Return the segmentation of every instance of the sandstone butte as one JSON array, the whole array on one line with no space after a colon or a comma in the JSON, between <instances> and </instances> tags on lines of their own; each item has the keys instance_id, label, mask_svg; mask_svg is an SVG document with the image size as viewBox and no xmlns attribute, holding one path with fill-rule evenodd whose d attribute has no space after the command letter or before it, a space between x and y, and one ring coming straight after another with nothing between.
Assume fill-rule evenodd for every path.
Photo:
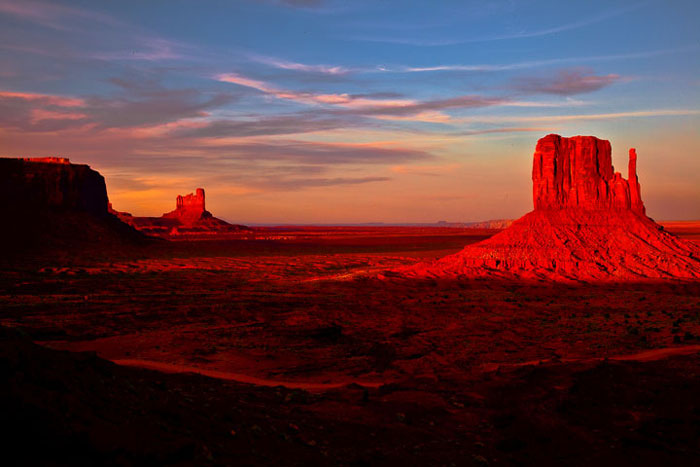
<instances>
[{"instance_id":1,"label":"sandstone butte","mask_svg":"<svg viewBox=\"0 0 700 467\"><path fill-rule=\"evenodd\" d=\"M245 226L231 224L215 217L206 209L205 198L205 192L203 188L197 188L195 192L183 196L179 194L176 198L176 209L164 214L160 217L137 217L127 213L113 210L110 203L109 210L123 221L146 234L171 238L176 237L189 237L214 236L222 234L237 234L252 230Z\"/></svg>"},{"instance_id":2,"label":"sandstone butte","mask_svg":"<svg viewBox=\"0 0 700 467\"><path fill-rule=\"evenodd\" d=\"M610 142L591 136L577 136L569 138L551 134L538 141L533 159L533 196L534 210L517 220L508 228L484 241L465 247L462 251L435 261L397 270L401 275L415 277L447 277L521 279L588 282L673 279L700 280L700 247L670 234L646 215L636 171L637 157L635 149L629 151L628 179L624 179L612 166Z\"/></svg>"}]
</instances>

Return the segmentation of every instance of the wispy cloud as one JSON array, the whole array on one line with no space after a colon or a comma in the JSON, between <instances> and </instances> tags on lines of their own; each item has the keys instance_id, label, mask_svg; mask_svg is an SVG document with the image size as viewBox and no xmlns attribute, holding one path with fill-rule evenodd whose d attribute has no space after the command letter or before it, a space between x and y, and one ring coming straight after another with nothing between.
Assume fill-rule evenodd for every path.
<instances>
[{"instance_id":1,"label":"wispy cloud","mask_svg":"<svg viewBox=\"0 0 700 467\"><path fill-rule=\"evenodd\" d=\"M657 109L653 110L647 110L619 112L588 114L571 114L540 116L484 116L466 117L453 119L452 123L505 123L510 122L533 123L542 123L540 122L554 123L572 121L601 120L606 120L628 118L668 117L677 116L693 116L700 115L700 110L692 109Z\"/></svg>"},{"instance_id":2,"label":"wispy cloud","mask_svg":"<svg viewBox=\"0 0 700 467\"><path fill-rule=\"evenodd\" d=\"M76 58L115 61L155 61L185 58L185 51L192 49L186 44L156 36L140 28L122 21L112 16L92 10L52 3L30 0L17 1L7 0L0 0L0 16L9 16L21 25L22 21L37 24L48 28L39 39L23 40L15 40L14 35L7 35L0 46L1 49L59 58ZM82 38L78 44L74 39L78 37ZM85 37L91 37L86 42Z\"/></svg>"},{"instance_id":3,"label":"wispy cloud","mask_svg":"<svg viewBox=\"0 0 700 467\"><path fill-rule=\"evenodd\" d=\"M88 10L45 2L26 0L19 1L7 0L0 0L0 14L9 15L19 19L31 22L54 29L61 30L67 30L71 29L75 21L89 21L114 26L120 26L124 24L108 15Z\"/></svg>"},{"instance_id":4,"label":"wispy cloud","mask_svg":"<svg viewBox=\"0 0 700 467\"><path fill-rule=\"evenodd\" d=\"M313 178L269 178L247 181L246 185L266 191L294 191L309 188L327 187L345 185L354 185L389 181L392 178L386 177L334 177L330 178L324 177L317 177Z\"/></svg>"},{"instance_id":5,"label":"wispy cloud","mask_svg":"<svg viewBox=\"0 0 700 467\"><path fill-rule=\"evenodd\" d=\"M608 10L591 17L577 20L547 28L532 30L524 30L477 37L461 38L456 37L450 38L431 38L397 37L362 35L351 36L347 39L359 41L388 43L404 45L427 47L446 46L480 42L485 42L532 38L552 35L568 31L584 28L628 13L644 6L651 2L647 1Z\"/></svg>"},{"instance_id":6,"label":"wispy cloud","mask_svg":"<svg viewBox=\"0 0 700 467\"><path fill-rule=\"evenodd\" d=\"M267 65L278 69L289 70L311 73L316 73L332 75L344 75L349 73L353 70L342 66L336 65L314 64L307 64L279 59L273 57L257 55L251 55L250 57L253 61Z\"/></svg>"},{"instance_id":7,"label":"wispy cloud","mask_svg":"<svg viewBox=\"0 0 700 467\"><path fill-rule=\"evenodd\" d=\"M394 107L413 104L415 101L403 99L391 99L368 97L372 94L355 95L344 93L315 93L282 89L263 81L249 78L237 73L226 73L213 76L218 81L225 82L255 89L264 93L280 99L290 100L306 104L318 104L333 105L345 107Z\"/></svg>"},{"instance_id":8,"label":"wispy cloud","mask_svg":"<svg viewBox=\"0 0 700 467\"><path fill-rule=\"evenodd\" d=\"M552 131L552 128L544 127L504 127L502 128L494 128L473 130L469 130L456 133L450 133L453 135L472 136L491 134L512 133L533 132L542 133Z\"/></svg>"},{"instance_id":9,"label":"wispy cloud","mask_svg":"<svg viewBox=\"0 0 700 467\"><path fill-rule=\"evenodd\" d=\"M75 97L22 92L0 91L0 124L10 128L17 128L27 131L45 132L87 126L94 129L124 128L141 127L145 125L160 125L188 118L204 116L206 110L219 107L232 102L237 97L228 93L218 93L206 94L194 89L171 89L165 88L156 83L136 83L120 80L113 80L124 90L117 95L106 97L101 96Z\"/></svg>"},{"instance_id":10,"label":"wispy cloud","mask_svg":"<svg viewBox=\"0 0 700 467\"><path fill-rule=\"evenodd\" d=\"M306 104L331 106L340 108L335 114L356 115L397 120L412 120L434 122L446 121L449 117L437 111L448 109L484 107L506 103L508 99L475 95L465 95L448 98L423 101L418 101L407 99L379 99L367 97L362 95L340 94L319 94L281 89L259 80L248 78L236 73L228 73L214 76L217 80L252 88L280 99L287 99Z\"/></svg>"},{"instance_id":11,"label":"wispy cloud","mask_svg":"<svg viewBox=\"0 0 700 467\"><path fill-rule=\"evenodd\" d=\"M694 46L629 53L576 57L568 57L499 64L457 64L428 66L382 65L364 71L368 72L403 73L448 72L489 72L508 71L574 63L578 64L591 62L649 58L657 56L694 51L699 50L700 46Z\"/></svg>"},{"instance_id":12,"label":"wispy cloud","mask_svg":"<svg viewBox=\"0 0 700 467\"><path fill-rule=\"evenodd\" d=\"M614 18L624 15L641 8L650 3L650 0L639 2L622 7L607 10L589 18L586 18L552 27L535 30L517 32L471 39L468 42L481 42L528 38L546 36L562 32L574 30L582 28Z\"/></svg>"},{"instance_id":13,"label":"wispy cloud","mask_svg":"<svg viewBox=\"0 0 700 467\"><path fill-rule=\"evenodd\" d=\"M345 143L328 143L293 140L276 140L274 141L257 141L219 144L213 143L206 146L208 153L223 156L227 156L232 160L241 161L286 163L314 165L363 164L393 164L419 160L429 160L433 158L432 154L425 151L397 146L388 147L377 143L363 143L359 144ZM179 147L188 147L179 143Z\"/></svg>"},{"instance_id":14,"label":"wispy cloud","mask_svg":"<svg viewBox=\"0 0 700 467\"><path fill-rule=\"evenodd\" d=\"M621 80L621 76L616 74L599 75L595 75L592 70L585 68L574 68L561 70L553 76L529 77L519 77L514 80L511 87L516 90L528 93L536 93L553 94L566 96L587 93L601 89Z\"/></svg>"},{"instance_id":15,"label":"wispy cloud","mask_svg":"<svg viewBox=\"0 0 700 467\"><path fill-rule=\"evenodd\" d=\"M135 60L151 61L172 60L183 58L184 54L182 52L183 46L176 42L160 38L143 38L138 44L134 43L131 50L123 50L111 52L100 52L91 54L91 58L103 60L122 60L126 61Z\"/></svg>"},{"instance_id":16,"label":"wispy cloud","mask_svg":"<svg viewBox=\"0 0 700 467\"><path fill-rule=\"evenodd\" d=\"M320 115L315 112L307 112L283 115L255 116L246 119L242 118L236 118L212 120L196 126L181 126L163 129L173 138L219 138L265 136L286 135L308 133L360 126L361 122L353 119L329 115Z\"/></svg>"},{"instance_id":17,"label":"wispy cloud","mask_svg":"<svg viewBox=\"0 0 700 467\"><path fill-rule=\"evenodd\" d=\"M84 99L74 97L70 97L58 95L53 95L37 93L4 91L0 91L0 99L14 99L28 101L52 106L67 107L77 107L86 105Z\"/></svg>"}]
</instances>

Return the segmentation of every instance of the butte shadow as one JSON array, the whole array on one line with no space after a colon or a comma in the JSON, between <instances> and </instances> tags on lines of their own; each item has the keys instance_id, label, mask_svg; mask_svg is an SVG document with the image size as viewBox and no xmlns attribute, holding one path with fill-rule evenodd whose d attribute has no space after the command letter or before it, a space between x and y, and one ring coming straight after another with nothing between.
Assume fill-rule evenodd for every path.
<instances>
[{"instance_id":1,"label":"butte shadow","mask_svg":"<svg viewBox=\"0 0 700 467\"><path fill-rule=\"evenodd\" d=\"M457 278L493 278L509 280L535 280L580 282L658 280L700 280L700 248L694 243L677 238L646 216L636 172L637 151L630 149L629 172L627 181L612 167L610 142L591 136L578 136L567 138L551 134L538 140L533 161L533 192L534 210L516 221L508 228L488 239L466 247L461 252L433 261L395 270L404 277Z\"/></svg>"}]
</instances>

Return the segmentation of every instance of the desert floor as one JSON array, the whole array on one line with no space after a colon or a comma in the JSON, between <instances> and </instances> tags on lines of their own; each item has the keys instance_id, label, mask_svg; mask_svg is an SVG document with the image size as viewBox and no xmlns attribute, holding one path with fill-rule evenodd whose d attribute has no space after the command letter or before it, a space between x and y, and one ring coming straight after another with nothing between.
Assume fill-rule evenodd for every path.
<instances>
[{"instance_id":1,"label":"desert floor","mask_svg":"<svg viewBox=\"0 0 700 467\"><path fill-rule=\"evenodd\" d=\"M165 463L386 465L400 463L434 465L555 464L698 464L700 453L700 283L551 284L481 280L409 280L384 273L388 269L441 257L489 236L493 231L441 228L293 228L259 229L256 240L162 242L124 252L101 251L4 261L0 274L0 324L3 328L1 409L16 428L8 443L30 463L113 464ZM700 243L700 223L667 223L667 230Z\"/></svg>"}]
</instances>

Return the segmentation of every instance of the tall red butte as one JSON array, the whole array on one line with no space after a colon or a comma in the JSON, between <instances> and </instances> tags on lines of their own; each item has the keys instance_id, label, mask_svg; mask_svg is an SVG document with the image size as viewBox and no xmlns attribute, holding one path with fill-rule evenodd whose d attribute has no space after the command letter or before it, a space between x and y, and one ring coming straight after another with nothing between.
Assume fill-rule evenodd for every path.
<instances>
[{"instance_id":1,"label":"tall red butte","mask_svg":"<svg viewBox=\"0 0 700 467\"><path fill-rule=\"evenodd\" d=\"M700 246L671 235L646 215L636 171L637 154L630 148L628 180L612 167L610 142L591 136L578 136L567 138L551 134L538 141L534 155L532 176L534 210L516 221L508 228L486 240L466 247L460 252L431 263L421 263L401 272L408 276L441 277L488 277L510 279L529 279L585 281L624 281L646 279L700 279Z\"/></svg>"}]
</instances>

